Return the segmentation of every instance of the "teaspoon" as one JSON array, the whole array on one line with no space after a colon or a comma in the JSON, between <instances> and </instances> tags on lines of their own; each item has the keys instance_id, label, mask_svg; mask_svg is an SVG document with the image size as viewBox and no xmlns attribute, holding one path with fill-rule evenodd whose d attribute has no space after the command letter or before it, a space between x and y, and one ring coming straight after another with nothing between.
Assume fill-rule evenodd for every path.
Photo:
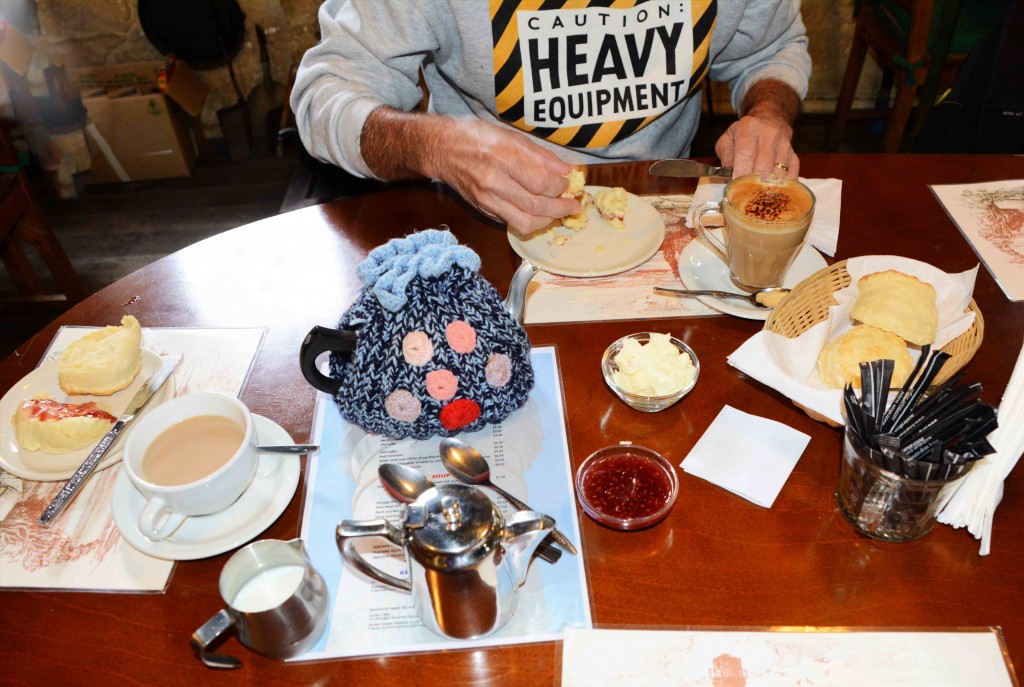
<instances>
[{"instance_id":1,"label":"teaspoon","mask_svg":"<svg viewBox=\"0 0 1024 687\"><path fill-rule=\"evenodd\" d=\"M775 287L761 289L749 294L735 292L712 290L690 290L656 286L653 290L657 293L682 297L690 297L705 296L719 298L731 298L743 300L760 309L773 309L791 289Z\"/></svg>"},{"instance_id":2,"label":"teaspoon","mask_svg":"<svg viewBox=\"0 0 1024 687\"><path fill-rule=\"evenodd\" d=\"M257 450L261 453L294 454L306 454L319 451L319 445L273 445L269 446L259 446Z\"/></svg>"},{"instance_id":3,"label":"teaspoon","mask_svg":"<svg viewBox=\"0 0 1024 687\"><path fill-rule=\"evenodd\" d=\"M458 480L469 485L487 487L492 489L505 498L517 508L521 510L534 510L527 505L491 481L489 464L484 456L471 446L457 439L445 438L440 443L440 454L442 462L448 471ZM577 550L564 534L555 528L549 537L571 554L577 555Z\"/></svg>"}]
</instances>

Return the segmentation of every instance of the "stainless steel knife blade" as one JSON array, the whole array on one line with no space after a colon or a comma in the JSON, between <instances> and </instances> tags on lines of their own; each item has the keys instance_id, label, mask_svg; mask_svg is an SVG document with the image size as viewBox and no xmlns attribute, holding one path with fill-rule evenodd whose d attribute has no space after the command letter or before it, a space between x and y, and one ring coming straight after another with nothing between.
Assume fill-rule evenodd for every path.
<instances>
[{"instance_id":1,"label":"stainless steel knife blade","mask_svg":"<svg viewBox=\"0 0 1024 687\"><path fill-rule=\"evenodd\" d=\"M650 175L660 176L690 178L706 176L730 178L732 174L732 167L717 167L694 160L686 159L668 159L654 162L649 170Z\"/></svg>"},{"instance_id":2,"label":"stainless steel knife blade","mask_svg":"<svg viewBox=\"0 0 1024 687\"><path fill-rule=\"evenodd\" d=\"M48 525L62 512L73 499L104 456L118 439L126 426L131 422L172 373L181 361L183 356L179 355L166 359L154 374L136 393L114 424L45 509L38 520L39 524Z\"/></svg>"}]
</instances>

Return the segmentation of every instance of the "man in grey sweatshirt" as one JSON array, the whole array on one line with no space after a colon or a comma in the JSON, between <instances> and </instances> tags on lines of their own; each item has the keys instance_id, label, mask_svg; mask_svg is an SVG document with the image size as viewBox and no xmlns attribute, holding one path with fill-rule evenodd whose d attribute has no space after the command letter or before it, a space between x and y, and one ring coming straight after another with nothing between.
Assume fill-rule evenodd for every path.
<instances>
[{"instance_id":1,"label":"man in grey sweatshirt","mask_svg":"<svg viewBox=\"0 0 1024 687\"><path fill-rule=\"evenodd\" d=\"M687 156L700 116L700 87L705 77L729 83L738 119L715 145L722 164L733 166L735 175L784 170L796 177L800 165L791 145L792 125L806 92L811 66L798 0L462 0L327 0L319 10L322 41L306 53L298 70L291 100L302 139L310 154L359 176L388 180L423 177L444 181L486 214L525 234L580 209L576 199L562 197L572 165ZM430 95L427 110L418 110L423 97L420 74Z\"/></svg>"}]
</instances>

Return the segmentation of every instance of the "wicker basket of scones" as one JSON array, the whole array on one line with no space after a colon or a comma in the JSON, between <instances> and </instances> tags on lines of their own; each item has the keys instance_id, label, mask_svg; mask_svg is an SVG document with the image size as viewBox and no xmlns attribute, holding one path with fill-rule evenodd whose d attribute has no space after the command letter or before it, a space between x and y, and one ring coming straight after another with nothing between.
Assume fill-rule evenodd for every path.
<instances>
[{"instance_id":1,"label":"wicker basket of scones","mask_svg":"<svg viewBox=\"0 0 1024 687\"><path fill-rule=\"evenodd\" d=\"M852 280L846 269L846 261L842 260L802 280L769 316L764 328L788 338L796 337L820 322L828 319L830 306L837 305L833 294L849 285ZM982 343L984 329L984 319L973 298L967 308L975 314L975 320L968 330L940 349L951 356L942 367L932 384L938 385L948 380L970 361ZM814 419L825 421L823 417L801 406Z\"/></svg>"}]
</instances>

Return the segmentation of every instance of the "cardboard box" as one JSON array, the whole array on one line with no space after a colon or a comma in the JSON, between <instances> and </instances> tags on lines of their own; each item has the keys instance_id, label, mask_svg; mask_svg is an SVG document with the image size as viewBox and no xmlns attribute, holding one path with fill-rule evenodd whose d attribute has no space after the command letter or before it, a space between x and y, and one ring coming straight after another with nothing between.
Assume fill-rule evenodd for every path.
<instances>
[{"instance_id":1,"label":"cardboard box","mask_svg":"<svg viewBox=\"0 0 1024 687\"><path fill-rule=\"evenodd\" d=\"M175 63L168 79L163 62L145 62L79 69L74 72L73 79L81 94L89 116L86 132L92 163L90 183L106 183L186 176L191 175L198 152L195 120L200 114L209 88L181 62Z\"/></svg>"}]
</instances>

